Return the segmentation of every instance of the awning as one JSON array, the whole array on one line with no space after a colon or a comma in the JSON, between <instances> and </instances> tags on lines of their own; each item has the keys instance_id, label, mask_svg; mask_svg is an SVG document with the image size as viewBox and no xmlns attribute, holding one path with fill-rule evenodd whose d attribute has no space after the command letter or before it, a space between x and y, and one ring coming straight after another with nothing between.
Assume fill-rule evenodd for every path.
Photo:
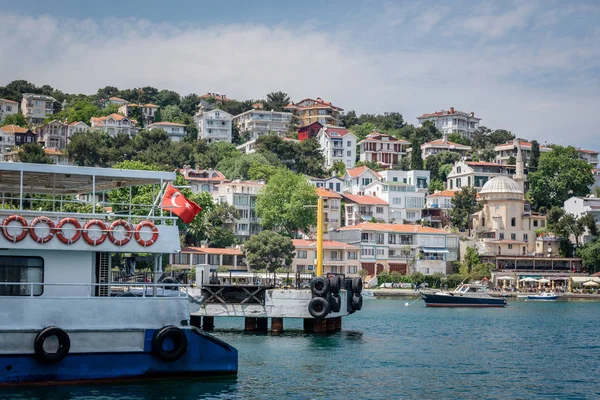
<instances>
[{"instance_id":1,"label":"awning","mask_svg":"<svg viewBox=\"0 0 600 400\"><path fill-rule=\"evenodd\" d=\"M422 248L423 252L430 253L449 253L449 251L447 249L443 248L424 248L426 247Z\"/></svg>"}]
</instances>

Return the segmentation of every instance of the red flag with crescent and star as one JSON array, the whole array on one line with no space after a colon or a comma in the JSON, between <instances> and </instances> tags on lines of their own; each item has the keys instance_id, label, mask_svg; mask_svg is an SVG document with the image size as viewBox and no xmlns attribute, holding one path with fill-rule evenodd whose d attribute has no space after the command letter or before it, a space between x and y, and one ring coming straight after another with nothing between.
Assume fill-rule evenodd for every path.
<instances>
[{"instance_id":1,"label":"red flag with crescent and star","mask_svg":"<svg viewBox=\"0 0 600 400\"><path fill-rule=\"evenodd\" d=\"M191 222L198 213L202 210L200 206L183 196L180 191L168 183L165 193L162 200L161 207L162 208L171 212L181 218L182 221L187 224Z\"/></svg>"}]
</instances>

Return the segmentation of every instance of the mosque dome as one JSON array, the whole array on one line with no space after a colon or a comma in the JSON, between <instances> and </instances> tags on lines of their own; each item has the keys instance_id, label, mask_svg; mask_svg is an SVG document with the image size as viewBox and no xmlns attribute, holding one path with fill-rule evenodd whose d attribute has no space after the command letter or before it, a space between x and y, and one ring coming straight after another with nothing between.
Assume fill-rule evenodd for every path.
<instances>
[{"instance_id":1,"label":"mosque dome","mask_svg":"<svg viewBox=\"0 0 600 400\"><path fill-rule=\"evenodd\" d=\"M498 194L512 194L523 195L523 191L519 185L516 181L506 176L499 176L491 179L484 185L480 192L481 195Z\"/></svg>"}]
</instances>

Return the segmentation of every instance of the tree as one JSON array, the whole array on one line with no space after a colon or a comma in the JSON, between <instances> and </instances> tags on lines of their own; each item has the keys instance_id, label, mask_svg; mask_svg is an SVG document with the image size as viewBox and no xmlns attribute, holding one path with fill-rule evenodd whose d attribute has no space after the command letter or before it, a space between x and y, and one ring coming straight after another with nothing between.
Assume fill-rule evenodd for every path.
<instances>
[{"instance_id":1,"label":"tree","mask_svg":"<svg viewBox=\"0 0 600 400\"><path fill-rule=\"evenodd\" d=\"M94 166L107 167L109 162L108 156L109 154L110 138L106 133L95 130L91 130L86 132L75 132L71 137L67 149L67 153L71 161L78 166Z\"/></svg>"},{"instance_id":2,"label":"tree","mask_svg":"<svg viewBox=\"0 0 600 400\"><path fill-rule=\"evenodd\" d=\"M193 116L197 111L200 100L199 96L193 93L182 98L180 104L179 102L179 107L181 111L188 115Z\"/></svg>"},{"instance_id":3,"label":"tree","mask_svg":"<svg viewBox=\"0 0 600 400\"><path fill-rule=\"evenodd\" d=\"M442 137L442 133L436 127L434 122L430 121L424 121L422 125L415 129L414 138L418 138L422 144L423 143L428 142L436 139L440 139Z\"/></svg>"},{"instance_id":4,"label":"tree","mask_svg":"<svg viewBox=\"0 0 600 400\"><path fill-rule=\"evenodd\" d=\"M351 110L341 117L340 125L349 128L355 125L359 125L359 120L354 110Z\"/></svg>"},{"instance_id":5,"label":"tree","mask_svg":"<svg viewBox=\"0 0 600 400\"><path fill-rule=\"evenodd\" d=\"M511 155L508 159L507 161L507 165L514 166L516 165L516 159L515 157Z\"/></svg>"},{"instance_id":6,"label":"tree","mask_svg":"<svg viewBox=\"0 0 600 400\"><path fill-rule=\"evenodd\" d=\"M448 135L448 141L461 144L468 146L473 146L473 141L470 139L460 134L456 133Z\"/></svg>"},{"instance_id":7,"label":"tree","mask_svg":"<svg viewBox=\"0 0 600 400\"><path fill-rule=\"evenodd\" d=\"M161 116L162 121L173 122L175 123L186 124L186 125L191 122L191 118L187 114L183 113L181 109L176 105L168 105L160 110Z\"/></svg>"},{"instance_id":8,"label":"tree","mask_svg":"<svg viewBox=\"0 0 600 400\"><path fill-rule=\"evenodd\" d=\"M529 174L530 188L531 195L539 209L548 209L553 206L562 206L567 199L573 196L584 196L590 193L590 186L594 184L594 178L591 171L591 166L587 161L579 159L577 150L571 146L567 147L555 146L552 150L541 155L537 170Z\"/></svg>"},{"instance_id":9,"label":"tree","mask_svg":"<svg viewBox=\"0 0 600 400\"><path fill-rule=\"evenodd\" d=\"M483 263L480 258L477 251L474 247L467 247L465 255L463 260L460 265L459 272L463 276L467 276L474 280L480 280L484 278L491 278L490 263Z\"/></svg>"},{"instance_id":10,"label":"tree","mask_svg":"<svg viewBox=\"0 0 600 400\"><path fill-rule=\"evenodd\" d=\"M291 265L294 255L295 248L291 239L285 236L269 230L262 230L259 234L251 236L244 244L243 249L245 253L247 262L250 268L258 270L265 269L272 272L279 268Z\"/></svg>"},{"instance_id":11,"label":"tree","mask_svg":"<svg viewBox=\"0 0 600 400\"><path fill-rule=\"evenodd\" d=\"M449 214L455 227L462 229L471 229L471 218L473 214L480 211L483 207L483 202L478 202L476 197L477 195L477 190L473 187L467 186L463 186L460 191L457 192L451 200L452 206Z\"/></svg>"},{"instance_id":12,"label":"tree","mask_svg":"<svg viewBox=\"0 0 600 400\"><path fill-rule=\"evenodd\" d=\"M540 153L539 143L535 140L531 141L531 155L529 159L528 166L529 172L534 172L537 168L539 163Z\"/></svg>"},{"instance_id":13,"label":"tree","mask_svg":"<svg viewBox=\"0 0 600 400\"><path fill-rule=\"evenodd\" d=\"M100 115L100 111L98 107L89 100L78 100L61 110L60 112L50 117L50 119L54 119L62 121L66 120L69 123L81 121L89 124L91 118L95 117Z\"/></svg>"},{"instance_id":14,"label":"tree","mask_svg":"<svg viewBox=\"0 0 600 400\"><path fill-rule=\"evenodd\" d=\"M162 90L157 94L156 99L157 104L162 108L169 106L176 106L180 104L181 98L179 94L173 91L167 90Z\"/></svg>"},{"instance_id":15,"label":"tree","mask_svg":"<svg viewBox=\"0 0 600 400\"><path fill-rule=\"evenodd\" d=\"M335 161L331 169L331 175L334 176L340 176L340 177L344 175L346 171L346 166L344 162L342 161Z\"/></svg>"},{"instance_id":16,"label":"tree","mask_svg":"<svg viewBox=\"0 0 600 400\"><path fill-rule=\"evenodd\" d=\"M290 98L285 92L277 91L279 92L274 92L267 94L266 99L267 97L266 106L265 104L267 110L282 111L284 110L284 107L290 104Z\"/></svg>"},{"instance_id":17,"label":"tree","mask_svg":"<svg viewBox=\"0 0 600 400\"><path fill-rule=\"evenodd\" d=\"M26 163L49 164L53 163L52 159L46 154L42 146L38 144L32 143L26 143L20 147L18 154L20 161Z\"/></svg>"},{"instance_id":18,"label":"tree","mask_svg":"<svg viewBox=\"0 0 600 400\"><path fill-rule=\"evenodd\" d=\"M262 219L262 224L265 229L275 230L290 236L294 233L300 231L307 232L311 226L316 224L316 209L309 206L317 204L317 195L314 187L310 185L302 175L296 174L286 169L279 169L270 179L267 184L258 195L256 209L257 213Z\"/></svg>"},{"instance_id":19,"label":"tree","mask_svg":"<svg viewBox=\"0 0 600 400\"><path fill-rule=\"evenodd\" d=\"M492 145L497 145L509 142L515 138L515 136L512 132L502 129L497 129L490 133L489 132L488 139L489 143L494 144Z\"/></svg>"},{"instance_id":20,"label":"tree","mask_svg":"<svg viewBox=\"0 0 600 400\"><path fill-rule=\"evenodd\" d=\"M9 125L16 125L22 127L27 127L27 123L21 111L17 112L18 113L7 115L2 122L2 126Z\"/></svg>"},{"instance_id":21,"label":"tree","mask_svg":"<svg viewBox=\"0 0 600 400\"><path fill-rule=\"evenodd\" d=\"M430 176L431 180L439 180L439 168L440 166L439 161L439 157L436 156L438 155L430 155L425 161L425 168L430 171Z\"/></svg>"},{"instance_id":22,"label":"tree","mask_svg":"<svg viewBox=\"0 0 600 400\"><path fill-rule=\"evenodd\" d=\"M436 179L432 179L430 182L429 189L429 193L432 194L437 191L442 191L445 189L444 184L441 180Z\"/></svg>"},{"instance_id":23,"label":"tree","mask_svg":"<svg viewBox=\"0 0 600 400\"><path fill-rule=\"evenodd\" d=\"M209 247L216 248L223 248L233 246L236 242L236 238L234 234L231 230L224 227L213 227L210 231L208 241Z\"/></svg>"},{"instance_id":24,"label":"tree","mask_svg":"<svg viewBox=\"0 0 600 400\"><path fill-rule=\"evenodd\" d=\"M350 132L352 132L357 138L357 142L362 140L366 138L366 136L376 130L376 129L375 125L371 122L365 122L367 123L362 123L358 125L354 125L349 128Z\"/></svg>"},{"instance_id":25,"label":"tree","mask_svg":"<svg viewBox=\"0 0 600 400\"><path fill-rule=\"evenodd\" d=\"M422 154L420 146L420 142L416 139L413 139L411 147L412 147L411 156L411 169L414 170L422 170L423 168L423 163Z\"/></svg>"},{"instance_id":26,"label":"tree","mask_svg":"<svg viewBox=\"0 0 600 400\"><path fill-rule=\"evenodd\" d=\"M232 157L221 160L217 165L216 169L225 175L229 180L239 179L244 180L255 179L264 172L267 173L274 173L275 168L270 163L261 153L253 153L249 154L242 154L237 157ZM252 177L249 175L252 169Z\"/></svg>"},{"instance_id":27,"label":"tree","mask_svg":"<svg viewBox=\"0 0 600 400\"><path fill-rule=\"evenodd\" d=\"M194 158L196 163L196 168L203 169L215 168L220 161L227 158L237 158L242 154L233 144L225 142L213 142L208 144L204 141L198 141L196 144L195 154Z\"/></svg>"},{"instance_id":28,"label":"tree","mask_svg":"<svg viewBox=\"0 0 600 400\"><path fill-rule=\"evenodd\" d=\"M370 169L374 171L380 171L384 168L381 165L374 161L359 161L355 163L355 168L357 168L362 166L366 166Z\"/></svg>"},{"instance_id":29,"label":"tree","mask_svg":"<svg viewBox=\"0 0 600 400\"><path fill-rule=\"evenodd\" d=\"M577 255L582 258L582 263L584 267L586 267L589 273L593 273L600 272L600 241L595 241L587 244L583 247L577 249Z\"/></svg>"}]
</instances>

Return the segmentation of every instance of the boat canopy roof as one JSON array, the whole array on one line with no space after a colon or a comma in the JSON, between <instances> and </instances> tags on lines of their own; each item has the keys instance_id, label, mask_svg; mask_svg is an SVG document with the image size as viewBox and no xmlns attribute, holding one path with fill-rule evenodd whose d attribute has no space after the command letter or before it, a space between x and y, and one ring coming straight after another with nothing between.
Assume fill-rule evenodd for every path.
<instances>
[{"instance_id":1,"label":"boat canopy roof","mask_svg":"<svg viewBox=\"0 0 600 400\"><path fill-rule=\"evenodd\" d=\"M139 170L132 170L92 167L85 167L41 164L0 162L0 192L7 193L19 193L21 189L25 193L65 195L75 195L106 191L131 186L158 184L169 181L174 181L176 177L175 172L166 172Z\"/></svg>"}]
</instances>

